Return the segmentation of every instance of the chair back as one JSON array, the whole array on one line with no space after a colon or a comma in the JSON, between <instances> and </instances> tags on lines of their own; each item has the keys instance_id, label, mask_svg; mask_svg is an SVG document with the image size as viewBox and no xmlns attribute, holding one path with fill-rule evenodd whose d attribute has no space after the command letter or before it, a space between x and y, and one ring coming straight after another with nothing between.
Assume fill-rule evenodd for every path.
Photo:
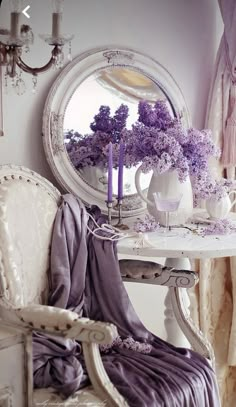
<instances>
[{"instance_id":1,"label":"chair back","mask_svg":"<svg viewBox=\"0 0 236 407\"><path fill-rule=\"evenodd\" d=\"M48 296L48 282L47 273L49 266L50 245L54 220L59 203L61 199L61 194L51 183L38 174L23 167L8 165L0 166L0 301L10 307L20 307L36 303L46 304Z\"/></svg>"}]
</instances>

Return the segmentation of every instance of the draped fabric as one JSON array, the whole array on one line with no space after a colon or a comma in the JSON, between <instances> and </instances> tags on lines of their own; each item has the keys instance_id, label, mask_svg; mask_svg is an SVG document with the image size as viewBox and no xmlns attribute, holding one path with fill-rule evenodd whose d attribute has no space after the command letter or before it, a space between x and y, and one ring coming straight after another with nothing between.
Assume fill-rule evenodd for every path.
<instances>
[{"instance_id":1,"label":"draped fabric","mask_svg":"<svg viewBox=\"0 0 236 407\"><path fill-rule=\"evenodd\" d=\"M210 340L215 349L217 377L220 389L220 393L223 407L235 407L236 403L236 306L235 302L236 294L236 261L234 257L230 258L201 260L199 264L200 282L198 290L199 298L199 317L200 327L204 333ZM228 178L235 179L236 151L236 39L236 0L218 0L224 24L224 31L217 55L213 79L209 96L206 126L212 130L214 141L223 150L221 162L211 162L212 172L217 177L227 174ZM222 171L226 168L225 173Z\"/></svg>"},{"instance_id":2,"label":"draped fabric","mask_svg":"<svg viewBox=\"0 0 236 407\"><path fill-rule=\"evenodd\" d=\"M117 326L120 337L124 340L131 337L135 341L150 348L146 351L138 351L132 347L123 347L115 344L110 348L103 351L102 357L104 365L110 379L127 401L130 407L181 407L185 406L198 407L215 407L219 406L218 396L215 375L206 359L191 350L175 347L156 337L145 328L137 316L128 297L121 278L116 250L115 241L101 240L91 234L86 235L87 218L85 209L81 203L71 195L66 194L62 205L57 214L54 226L51 255L51 271L49 304L71 309L86 317L96 320L111 322ZM85 383L86 375L83 359L80 350L80 345L73 341L66 340L63 344L58 338L47 337L36 334L33 345L34 359L34 379L36 387L49 386L55 387L67 396ZM93 213L99 222L100 213L97 209ZM60 356L60 347L62 351Z\"/></svg>"}]
</instances>

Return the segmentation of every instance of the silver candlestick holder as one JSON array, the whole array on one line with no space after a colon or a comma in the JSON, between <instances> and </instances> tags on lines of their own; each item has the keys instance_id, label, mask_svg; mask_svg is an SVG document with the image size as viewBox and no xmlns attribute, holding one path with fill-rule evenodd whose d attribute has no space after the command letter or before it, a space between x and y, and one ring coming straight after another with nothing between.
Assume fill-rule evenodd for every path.
<instances>
[{"instance_id":1,"label":"silver candlestick holder","mask_svg":"<svg viewBox=\"0 0 236 407\"><path fill-rule=\"evenodd\" d=\"M122 222L122 205L123 201L122 199L118 199L116 207L118 210L118 223L114 225L117 228L123 230L127 230L130 228Z\"/></svg>"},{"instance_id":2,"label":"silver candlestick holder","mask_svg":"<svg viewBox=\"0 0 236 407\"><path fill-rule=\"evenodd\" d=\"M111 217L113 205L113 201L106 201L107 208L108 212L108 224L111 225L111 223L112 215Z\"/></svg>"}]
</instances>

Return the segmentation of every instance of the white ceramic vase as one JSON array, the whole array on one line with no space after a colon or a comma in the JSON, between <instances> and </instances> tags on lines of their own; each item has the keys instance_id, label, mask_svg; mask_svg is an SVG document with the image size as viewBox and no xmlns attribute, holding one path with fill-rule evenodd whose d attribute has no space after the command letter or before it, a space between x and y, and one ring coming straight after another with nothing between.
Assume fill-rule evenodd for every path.
<instances>
[{"instance_id":1,"label":"white ceramic vase","mask_svg":"<svg viewBox=\"0 0 236 407\"><path fill-rule=\"evenodd\" d=\"M169 219L169 226L184 224L190 216L191 217L193 209L193 196L191 182L188 176L184 182L180 182L177 171L176 170L168 171L162 174L157 173L154 169L153 173L148 190L147 197L143 194L140 185L141 167L139 167L136 172L135 177L135 183L137 191L140 196L147 204L147 208L149 213L155 217L156 221L165 226L166 216L164 212L158 211L154 203L154 199L153 194L154 192L158 193L159 192L164 199L175 199L182 195L182 196L178 210L174 212L170 212Z\"/></svg>"},{"instance_id":2,"label":"white ceramic vase","mask_svg":"<svg viewBox=\"0 0 236 407\"><path fill-rule=\"evenodd\" d=\"M213 199L214 198L209 198L206 202L206 209L208 213L212 219L223 219L227 217L233 206L236 202L236 198L233 202L231 202L230 197L230 195L236 193L236 191L231 191L226 195L219 200Z\"/></svg>"}]
</instances>

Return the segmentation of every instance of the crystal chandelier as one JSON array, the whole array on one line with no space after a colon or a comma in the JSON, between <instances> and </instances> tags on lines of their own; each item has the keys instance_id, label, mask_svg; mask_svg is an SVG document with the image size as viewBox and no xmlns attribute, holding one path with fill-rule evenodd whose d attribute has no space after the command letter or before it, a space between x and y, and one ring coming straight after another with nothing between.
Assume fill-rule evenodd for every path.
<instances>
[{"instance_id":1,"label":"crystal chandelier","mask_svg":"<svg viewBox=\"0 0 236 407\"><path fill-rule=\"evenodd\" d=\"M11 23L10 30L0 28L0 66L5 67L5 86L7 86L8 79L11 78L12 85L19 95L24 93L25 89L25 84L22 78L22 71L32 74L33 86L33 90L35 93L38 74L46 71L52 67L57 68L61 68L64 60L63 47L66 43L69 43L69 52L68 59L71 59L71 41L73 37L72 35L62 35L61 28L63 9L63 4L64 0L52 0L53 9L52 14L52 32L48 35L40 35L41 38L47 43L52 46L51 56L49 60L44 66L38 67L32 67L28 65L23 61L22 56L23 52L30 52L30 45L33 43L34 37L32 30L29 25L20 25L20 17L24 8L23 4L24 0L10 0L11 10Z\"/></svg>"}]
</instances>

